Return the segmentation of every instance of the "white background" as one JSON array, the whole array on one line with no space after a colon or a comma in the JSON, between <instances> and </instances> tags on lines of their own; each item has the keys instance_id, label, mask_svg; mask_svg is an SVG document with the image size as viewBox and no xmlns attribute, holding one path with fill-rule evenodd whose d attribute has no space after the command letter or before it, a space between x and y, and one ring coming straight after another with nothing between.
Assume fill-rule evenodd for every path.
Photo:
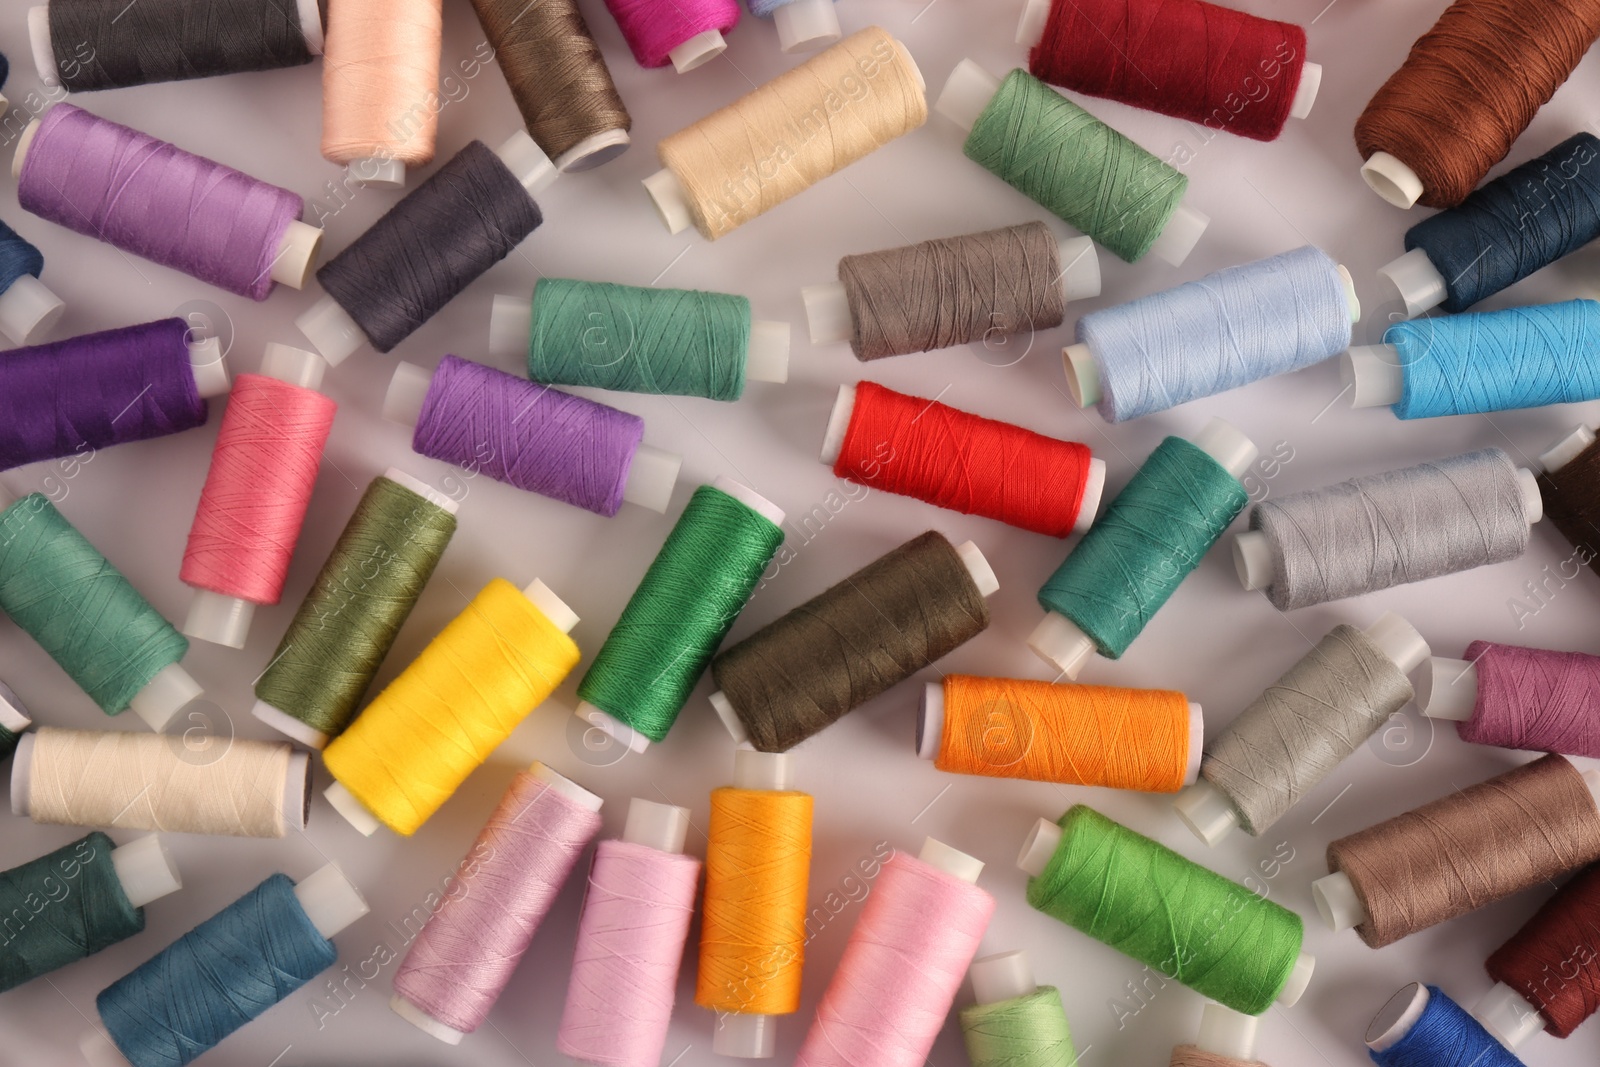
<instances>
[{"instance_id":1,"label":"white background","mask_svg":"<svg viewBox=\"0 0 1600 1067\"><path fill-rule=\"evenodd\" d=\"M1376 341L1385 315L1373 270L1400 253L1403 229L1421 217L1384 205L1359 182L1351 129L1362 106L1444 4L1249 0L1249 10L1305 24L1326 77L1313 115L1269 145L1223 135L1206 144L1188 124L1092 99L1087 107L1162 157L1189 147L1190 201L1214 221L1187 265L1124 264L1103 253L1104 297L1070 309L1068 325L997 353L961 348L858 365L845 345L809 345L798 289L833 277L838 256L1046 217L1045 212L960 155L960 135L940 118L715 244L665 233L638 182L656 168L655 141L789 67L770 25L746 18L725 57L687 76L638 69L599 1L583 3L634 118L634 148L599 171L564 177L540 196L546 225L389 357L363 348L325 381L341 408L282 605L260 611L244 652L197 644L185 664L207 688L215 730L274 737L249 716L250 688L367 482L393 463L441 487L452 471L409 452L409 432L379 419L380 399L396 357L432 366L445 351L483 360L492 294L526 293L540 274L745 292L760 316L797 323L789 384L752 384L739 404L614 394L603 399L647 418L647 442L684 454L683 476L666 517L633 507L608 520L480 478L469 482L457 535L379 678L387 682L490 576L545 580L579 612L584 665L413 839L361 838L322 802L319 766L309 829L277 842L172 836L187 888L150 906L144 934L0 998L0 1063L70 1067L99 990L278 869L298 878L334 858L367 893L373 912L337 938L343 963L359 964L458 862L518 766L539 757L605 797L606 836L619 835L631 795L686 805L695 813L689 847L703 855L708 790L729 780L732 748L699 689L667 741L642 757L585 751L570 716L574 687L695 485L722 474L740 478L798 517L822 505L837 483L815 457L836 385L862 377L1052 434L1084 440L1106 459L1113 492L1166 433L1191 433L1215 413L1294 457L1253 488L1275 495L1493 444L1527 463L1596 405L1401 424L1385 409L1351 412L1332 363L1113 428L1070 404L1057 356L1078 313L1311 242L1351 267L1368 312L1357 339ZM1027 908L1013 857L1029 824L1081 800L1238 879L1287 842L1295 857L1269 884L1272 897L1306 916L1317 975L1301 1004L1265 1015L1257 1058L1282 1065L1367 1063L1359 1038L1374 1010L1405 981L1435 981L1468 1006L1490 987L1481 963L1549 894L1543 888L1379 951L1321 929L1308 895L1327 841L1525 761L1529 755L1469 746L1415 715L1351 758L1265 837L1206 851L1172 817L1168 798L944 775L912 755L913 708L925 671L798 750L798 783L817 797L811 904L819 907L881 840L915 852L930 834L987 861L981 884L1001 900L984 951L1029 948L1040 980L1060 985L1085 1067L1162 1063L1198 1023L1199 996L1171 983L1121 1026L1110 1004L1141 965ZM1600 580L1585 570L1520 627L1507 602L1572 551L1543 524L1522 560L1284 616L1237 585L1227 551L1213 551L1119 663L1095 662L1083 680L1185 689L1218 729L1336 622L1368 623L1385 608L1406 614L1444 656L1479 638L1600 652ZM436 1043L388 1011L392 965L318 1029L319 981L223 1044L206 1062L244 1066L463 1063L492 1067L553 1064L583 878L569 884L490 1021L456 1050ZM1033 594L1065 552L1051 539L875 492L790 540L798 556L759 591L732 635L739 638L927 527L980 543L1001 578L990 630L937 665L945 671L1048 676L1022 642L1041 615ZM177 572L223 403L204 430L104 451L78 471L41 464L0 478L15 492L52 485L63 510L169 617L181 620L190 597ZM320 63L301 69L83 95L76 103L324 202L339 170L319 157ZM282 289L258 306L21 213L9 174L0 178L0 215L45 250L45 281L70 304L60 337L199 310L225 314L234 371L253 370L267 341L299 342L292 321L318 294ZM876 22L906 41L935 92L963 54L999 73L1018 62L1012 0L843 0L837 9L847 31ZM114 729L83 694L9 621L0 621L0 671L45 724ZM499 72L489 66L440 115L439 162L476 137L497 145L519 122ZM1600 74L1590 58L1512 150L1517 163L1590 125ZM852 902L810 942L801 1013L783 1022L778 1062L791 1060L861 908ZM693 1005L692 949L664 1062L712 1064L710 1013ZM0 48L13 59L12 108L43 106L27 55L23 0L3 0ZM72 840L82 831L0 816L0 865L10 867ZM1579 295L1597 264L1579 256L1496 298L1489 307ZM398 197L367 190L327 220L326 253L342 249ZM1565 1042L1539 1034L1522 1050L1532 1065L1594 1064L1600 1035L1592 1024ZM466 0L447 0L444 69L452 72L484 39ZM940 1067L966 1062L953 1016L930 1059Z\"/></svg>"}]
</instances>

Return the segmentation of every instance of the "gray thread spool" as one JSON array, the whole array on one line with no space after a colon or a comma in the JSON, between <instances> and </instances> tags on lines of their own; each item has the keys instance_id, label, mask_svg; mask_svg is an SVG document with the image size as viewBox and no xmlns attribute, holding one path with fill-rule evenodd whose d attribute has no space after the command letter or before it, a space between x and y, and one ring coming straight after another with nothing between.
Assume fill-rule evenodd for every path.
<instances>
[{"instance_id":1,"label":"gray thread spool","mask_svg":"<svg viewBox=\"0 0 1600 1067\"><path fill-rule=\"evenodd\" d=\"M1243 587L1263 590L1276 608L1285 611L1362 594L1516 558L1527 548L1530 527L1544 512L1533 472L1515 466L1504 451L1491 448L1358 478L1256 505L1251 514L1250 529L1234 539L1234 560Z\"/></svg>"},{"instance_id":2,"label":"gray thread spool","mask_svg":"<svg viewBox=\"0 0 1600 1067\"><path fill-rule=\"evenodd\" d=\"M1407 675L1429 656L1428 644L1404 618L1387 612L1364 631L1347 624L1338 625L1260 695L1206 749L1200 769L1201 779L1173 801L1178 815L1197 836L1213 847L1236 826L1255 837L1268 829L1414 696Z\"/></svg>"}]
</instances>

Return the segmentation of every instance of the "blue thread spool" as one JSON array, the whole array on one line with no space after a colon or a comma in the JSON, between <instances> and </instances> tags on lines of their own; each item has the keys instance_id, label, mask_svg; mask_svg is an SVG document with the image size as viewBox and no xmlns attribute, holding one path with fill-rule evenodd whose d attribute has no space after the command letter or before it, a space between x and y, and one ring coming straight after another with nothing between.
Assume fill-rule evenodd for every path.
<instances>
[{"instance_id":1,"label":"blue thread spool","mask_svg":"<svg viewBox=\"0 0 1600 1067\"><path fill-rule=\"evenodd\" d=\"M0 330L16 344L27 345L43 339L61 318L65 310L64 302L38 279L44 265L42 253L7 225L0 221ZM0 96L0 114L4 109L4 98Z\"/></svg>"},{"instance_id":2,"label":"blue thread spool","mask_svg":"<svg viewBox=\"0 0 1600 1067\"><path fill-rule=\"evenodd\" d=\"M1396 992L1374 1018L1364 1035L1371 1059L1381 1067L1454 1067L1459 1064L1474 1067L1524 1067L1523 1062L1498 1042L1478 1022L1437 987L1413 983Z\"/></svg>"}]
</instances>

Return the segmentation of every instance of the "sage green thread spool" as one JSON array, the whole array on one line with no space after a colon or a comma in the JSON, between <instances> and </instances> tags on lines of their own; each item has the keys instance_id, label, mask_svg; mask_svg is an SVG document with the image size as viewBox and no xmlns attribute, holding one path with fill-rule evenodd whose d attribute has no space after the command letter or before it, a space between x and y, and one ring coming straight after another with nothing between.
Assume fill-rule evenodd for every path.
<instances>
[{"instance_id":1,"label":"sage green thread spool","mask_svg":"<svg viewBox=\"0 0 1600 1067\"><path fill-rule=\"evenodd\" d=\"M974 961L968 971L977 1003L961 1009L958 1017L972 1067L1074 1067L1077 1058L1058 988L1036 985L1026 952L1019 950L984 957Z\"/></svg>"}]
</instances>

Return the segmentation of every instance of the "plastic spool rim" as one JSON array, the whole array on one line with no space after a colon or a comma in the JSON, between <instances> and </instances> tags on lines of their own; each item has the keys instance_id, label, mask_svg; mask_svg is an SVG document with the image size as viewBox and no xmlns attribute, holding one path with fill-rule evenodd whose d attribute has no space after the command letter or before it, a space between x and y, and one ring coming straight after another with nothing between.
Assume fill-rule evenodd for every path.
<instances>
[{"instance_id":1,"label":"plastic spool rim","mask_svg":"<svg viewBox=\"0 0 1600 1067\"><path fill-rule=\"evenodd\" d=\"M614 715L587 701L580 701L573 713L576 717L606 734L612 740L624 746L636 754L641 754L648 750L651 743L650 739Z\"/></svg>"},{"instance_id":2,"label":"plastic spool rim","mask_svg":"<svg viewBox=\"0 0 1600 1067\"><path fill-rule=\"evenodd\" d=\"M727 43L719 30L711 29L692 36L669 51L668 56L678 74L683 74L693 70L722 54L727 49Z\"/></svg>"},{"instance_id":3,"label":"plastic spool rim","mask_svg":"<svg viewBox=\"0 0 1600 1067\"><path fill-rule=\"evenodd\" d=\"M1361 176L1368 186L1383 199L1394 206L1404 209L1413 207L1424 191L1421 180L1410 167L1391 154L1381 151L1375 153L1364 162L1360 170Z\"/></svg>"},{"instance_id":4,"label":"plastic spool rim","mask_svg":"<svg viewBox=\"0 0 1600 1067\"><path fill-rule=\"evenodd\" d=\"M1552 473L1562 468L1596 440L1596 433L1586 425L1579 425L1538 457L1539 463L1547 473Z\"/></svg>"},{"instance_id":5,"label":"plastic spool rim","mask_svg":"<svg viewBox=\"0 0 1600 1067\"><path fill-rule=\"evenodd\" d=\"M12 163L12 177L15 179L19 178L24 165L25 158L40 127L40 120L36 118L29 122L19 139Z\"/></svg>"},{"instance_id":6,"label":"plastic spool rim","mask_svg":"<svg viewBox=\"0 0 1600 1067\"><path fill-rule=\"evenodd\" d=\"M557 170L564 173L578 173L598 167L616 158L625 152L632 142L628 131L618 128L590 135L552 161Z\"/></svg>"},{"instance_id":7,"label":"plastic spool rim","mask_svg":"<svg viewBox=\"0 0 1600 1067\"><path fill-rule=\"evenodd\" d=\"M465 1034L435 1019L400 995L392 994L390 1001L390 1009L397 1015L427 1035L448 1045L459 1045L464 1038Z\"/></svg>"},{"instance_id":8,"label":"plastic spool rim","mask_svg":"<svg viewBox=\"0 0 1600 1067\"><path fill-rule=\"evenodd\" d=\"M0 681L0 726L13 733L21 733L33 724L25 707L12 689L4 683Z\"/></svg>"},{"instance_id":9,"label":"plastic spool rim","mask_svg":"<svg viewBox=\"0 0 1600 1067\"><path fill-rule=\"evenodd\" d=\"M720 689L710 694L708 699L722 724L737 745L749 743L748 733L730 702Z\"/></svg>"},{"instance_id":10,"label":"plastic spool rim","mask_svg":"<svg viewBox=\"0 0 1600 1067\"><path fill-rule=\"evenodd\" d=\"M1047 819L1039 818L1025 838L1018 854L1017 867L1032 876L1036 876L1044 870L1060 843L1063 833L1057 824Z\"/></svg>"},{"instance_id":11,"label":"plastic spool rim","mask_svg":"<svg viewBox=\"0 0 1600 1067\"><path fill-rule=\"evenodd\" d=\"M310 749L319 751L323 749L330 739L328 735L311 727L276 707L262 700L256 700L252 708L252 716L273 729Z\"/></svg>"},{"instance_id":12,"label":"plastic spool rim","mask_svg":"<svg viewBox=\"0 0 1600 1067\"><path fill-rule=\"evenodd\" d=\"M411 474L391 466L386 469L381 476L399 485L453 515L458 512L459 502L429 485Z\"/></svg>"},{"instance_id":13,"label":"plastic spool rim","mask_svg":"<svg viewBox=\"0 0 1600 1067\"><path fill-rule=\"evenodd\" d=\"M33 61L40 81L46 88L56 88L60 85L58 69L54 59L52 37L49 26L48 7L41 5L28 9L27 24Z\"/></svg>"},{"instance_id":14,"label":"plastic spool rim","mask_svg":"<svg viewBox=\"0 0 1600 1067\"><path fill-rule=\"evenodd\" d=\"M831 410L819 455L820 462L831 468L838 462L853 412L857 389L856 385L844 384L839 386L834 404Z\"/></svg>"},{"instance_id":15,"label":"plastic spool rim","mask_svg":"<svg viewBox=\"0 0 1600 1067\"><path fill-rule=\"evenodd\" d=\"M36 735L30 732L22 734L13 753L10 784L10 801L12 813L20 817L28 817L31 813L31 759Z\"/></svg>"},{"instance_id":16,"label":"plastic spool rim","mask_svg":"<svg viewBox=\"0 0 1600 1067\"><path fill-rule=\"evenodd\" d=\"M1314 107L1323 77L1322 65L1308 60L1303 63L1300 80L1290 108L1289 117L1301 120L1308 118Z\"/></svg>"},{"instance_id":17,"label":"plastic spool rim","mask_svg":"<svg viewBox=\"0 0 1600 1067\"><path fill-rule=\"evenodd\" d=\"M66 309L65 303L42 282L30 274L22 274L0 295L0 329L18 345L30 345L41 341L61 319Z\"/></svg>"},{"instance_id":18,"label":"plastic spool rim","mask_svg":"<svg viewBox=\"0 0 1600 1067\"><path fill-rule=\"evenodd\" d=\"M1390 1048L1410 1032L1426 1008L1430 998L1429 990L1422 983L1413 982L1396 992L1375 1015L1365 1033L1364 1040L1371 1050L1381 1052Z\"/></svg>"},{"instance_id":19,"label":"plastic spool rim","mask_svg":"<svg viewBox=\"0 0 1600 1067\"><path fill-rule=\"evenodd\" d=\"M924 760L934 760L941 747L945 720L945 706L942 682L930 682L925 684L919 704L915 743L917 755Z\"/></svg>"}]
</instances>

